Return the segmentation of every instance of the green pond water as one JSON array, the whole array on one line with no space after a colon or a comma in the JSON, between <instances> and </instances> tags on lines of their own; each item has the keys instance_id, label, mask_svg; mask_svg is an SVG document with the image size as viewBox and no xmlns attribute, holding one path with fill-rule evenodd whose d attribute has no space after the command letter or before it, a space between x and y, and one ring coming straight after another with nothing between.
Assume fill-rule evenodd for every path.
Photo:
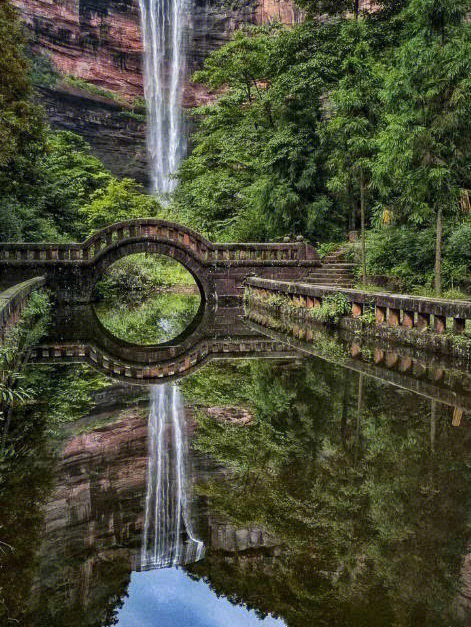
<instances>
[{"instance_id":1,"label":"green pond water","mask_svg":"<svg viewBox=\"0 0 471 627\"><path fill-rule=\"evenodd\" d=\"M31 399L13 412L3 434L0 462L0 625L75 627L117 625L121 627L318 627L465 627L470 624L471 590L470 495L470 415L433 398L407 390L382 379L303 352L292 345L284 357L216 360L178 381L149 386L130 386L124 380L110 378L86 363L29 364L21 384L31 390ZM149 307L150 314L127 341L161 342L163 329L175 335L195 316L194 302L180 297ZM108 310L111 331L123 320Z\"/></svg>"}]
</instances>

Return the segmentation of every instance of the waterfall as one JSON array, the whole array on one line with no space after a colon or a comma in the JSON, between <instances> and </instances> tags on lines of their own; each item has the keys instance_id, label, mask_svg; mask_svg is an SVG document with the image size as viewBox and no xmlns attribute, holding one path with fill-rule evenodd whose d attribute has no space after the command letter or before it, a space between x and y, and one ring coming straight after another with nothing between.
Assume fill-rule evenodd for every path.
<instances>
[{"instance_id":1,"label":"waterfall","mask_svg":"<svg viewBox=\"0 0 471 627\"><path fill-rule=\"evenodd\" d=\"M197 561L203 557L204 545L196 536L193 530L186 463L187 457L187 443L181 398L177 386L165 385L151 386L151 393L148 423L148 449L147 488L145 508L145 518L141 554L141 570L145 570L189 563Z\"/></svg>"},{"instance_id":2,"label":"waterfall","mask_svg":"<svg viewBox=\"0 0 471 627\"><path fill-rule=\"evenodd\" d=\"M148 149L153 187L154 191L165 194L173 190L174 180L170 177L176 170L185 149L185 143L182 130L183 124L183 116L181 102L185 69L185 36L189 22L189 0L139 0L144 47L144 87L148 118Z\"/></svg>"}]
</instances>

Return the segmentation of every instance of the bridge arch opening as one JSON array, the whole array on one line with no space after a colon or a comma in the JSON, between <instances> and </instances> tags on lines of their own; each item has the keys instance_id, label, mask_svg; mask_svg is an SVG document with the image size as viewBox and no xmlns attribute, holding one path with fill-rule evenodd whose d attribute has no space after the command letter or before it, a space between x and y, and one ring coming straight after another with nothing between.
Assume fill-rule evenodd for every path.
<instances>
[{"instance_id":1,"label":"bridge arch opening","mask_svg":"<svg viewBox=\"0 0 471 627\"><path fill-rule=\"evenodd\" d=\"M149 249L148 244L142 252L136 252L136 246L130 252L128 247L120 247L115 254L104 259L95 273L93 292L94 310L99 321L108 332L120 340L140 346L153 346L171 344L193 330L201 316L205 306L205 290L196 273L173 254L167 255Z\"/></svg>"}]
</instances>

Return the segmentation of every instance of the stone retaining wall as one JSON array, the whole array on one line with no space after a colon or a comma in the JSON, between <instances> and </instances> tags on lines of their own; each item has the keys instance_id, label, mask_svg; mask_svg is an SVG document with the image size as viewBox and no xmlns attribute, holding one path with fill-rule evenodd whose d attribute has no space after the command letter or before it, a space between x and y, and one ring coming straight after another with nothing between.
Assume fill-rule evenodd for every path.
<instances>
[{"instance_id":1,"label":"stone retaining wall","mask_svg":"<svg viewBox=\"0 0 471 627\"><path fill-rule=\"evenodd\" d=\"M351 316L343 317L340 322L341 327L373 337L380 337L389 341L403 342L420 348L444 354L454 354L458 356L471 357L471 339L464 335L467 321L469 326L471 318L471 302L382 293L373 293L352 289L340 289L332 287L323 287L298 282L269 280L256 277L249 277L245 284L259 301L264 302L277 295L283 295L293 308L298 308L300 317L313 314L309 310L321 307L323 301L327 296L342 293L351 306ZM444 333L452 322L453 335ZM368 314L366 321L364 314Z\"/></svg>"},{"instance_id":2,"label":"stone retaining wall","mask_svg":"<svg viewBox=\"0 0 471 627\"><path fill-rule=\"evenodd\" d=\"M45 281L45 277L36 277L9 288L0 293L0 342L4 341L6 333L10 327L17 323L26 304L31 293L44 285Z\"/></svg>"}]
</instances>

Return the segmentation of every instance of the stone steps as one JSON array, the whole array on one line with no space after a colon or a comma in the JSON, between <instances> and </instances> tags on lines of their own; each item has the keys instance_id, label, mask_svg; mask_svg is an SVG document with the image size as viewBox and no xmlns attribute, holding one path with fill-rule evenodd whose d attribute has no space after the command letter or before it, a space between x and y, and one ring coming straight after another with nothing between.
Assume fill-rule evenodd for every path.
<instances>
[{"instance_id":1,"label":"stone steps","mask_svg":"<svg viewBox=\"0 0 471 627\"><path fill-rule=\"evenodd\" d=\"M338 263L342 263L346 262L345 257L345 252L341 250L335 253L332 253L323 258L323 263L325 264Z\"/></svg>"},{"instance_id":2,"label":"stone steps","mask_svg":"<svg viewBox=\"0 0 471 627\"><path fill-rule=\"evenodd\" d=\"M339 268L331 266L324 266L317 268L310 273L317 273L321 272L322 274L329 275L336 275L338 274L352 276L353 274L351 269L343 268Z\"/></svg>"},{"instance_id":3,"label":"stone steps","mask_svg":"<svg viewBox=\"0 0 471 627\"><path fill-rule=\"evenodd\" d=\"M307 277L303 282L314 285L318 285L324 287L334 287L347 288L349 289L354 287L354 283L353 281L338 279L334 280L322 279Z\"/></svg>"},{"instance_id":4,"label":"stone steps","mask_svg":"<svg viewBox=\"0 0 471 627\"><path fill-rule=\"evenodd\" d=\"M305 282L324 286L332 286L344 288L350 288L354 287L355 281L355 277L353 271L356 264L338 260L343 258L342 253L328 255L324 260L323 265L310 272L306 277Z\"/></svg>"},{"instance_id":5,"label":"stone steps","mask_svg":"<svg viewBox=\"0 0 471 627\"><path fill-rule=\"evenodd\" d=\"M328 270L332 269L347 270L351 271L355 268L355 264L353 263L341 262L339 263L335 262L330 262L328 263L324 262L322 268Z\"/></svg>"}]
</instances>

